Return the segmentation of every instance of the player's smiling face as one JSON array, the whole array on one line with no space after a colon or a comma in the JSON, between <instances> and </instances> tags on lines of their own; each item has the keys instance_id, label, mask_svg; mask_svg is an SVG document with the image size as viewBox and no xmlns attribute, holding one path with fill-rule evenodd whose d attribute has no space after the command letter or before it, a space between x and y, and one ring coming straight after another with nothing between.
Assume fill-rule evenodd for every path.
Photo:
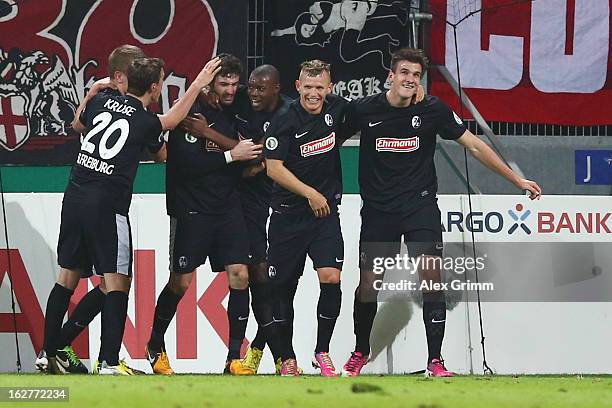
<instances>
[{"instance_id":1,"label":"player's smiling face","mask_svg":"<svg viewBox=\"0 0 612 408\"><path fill-rule=\"evenodd\" d=\"M314 76L309 76L302 72L299 78L296 82L296 88L300 96L300 102L302 107L310 114L318 114L321 112L325 98L332 91L332 85L330 76L328 71L322 71L321 74Z\"/></svg>"},{"instance_id":2,"label":"player's smiling face","mask_svg":"<svg viewBox=\"0 0 612 408\"><path fill-rule=\"evenodd\" d=\"M218 75L214 78L213 89L216 94L219 98L219 102L224 106L228 106L232 104L234 100L239 83L240 76L236 74L229 74L224 76Z\"/></svg>"},{"instance_id":3,"label":"player's smiling face","mask_svg":"<svg viewBox=\"0 0 612 408\"><path fill-rule=\"evenodd\" d=\"M411 99L416 93L422 77L422 68L419 63L415 63L405 60L398 62L395 71L390 72L389 77L391 84L390 92L400 100Z\"/></svg>"},{"instance_id":4,"label":"player's smiling face","mask_svg":"<svg viewBox=\"0 0 612 408\"><path fill-rule=\"evenodd\" d=\"M279 85L274 83L274 81L268 76L252 76L249 78L248 89L248 95L250 99L251 105L254 111L271 111L278 97Z\"/></svg>"}]
</instances>

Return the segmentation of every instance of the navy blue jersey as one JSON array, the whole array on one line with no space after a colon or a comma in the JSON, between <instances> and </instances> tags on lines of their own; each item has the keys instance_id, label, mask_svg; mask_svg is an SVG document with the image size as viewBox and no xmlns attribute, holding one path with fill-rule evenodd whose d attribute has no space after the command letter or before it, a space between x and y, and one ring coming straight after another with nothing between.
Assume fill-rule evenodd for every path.
<instances>
[{"instance_id":1,"label":"navy blue jersey","mask_svg":"<svg viewBox=\"0 0 612 408\"><path fill-rule=\"evenodd\" d=\"M420 103L401 108L390 106L385 94L381 93L351 102L346 112L346 123L354 131L361 131L360 141L359 174L360 193L365 204L386 212L403 212L418 207L420 203L434 199L437 192L437 180L434 159L437 133L446 140L456 140L466 131L466 127L455 113L435 96L428 96Z\"/></svg>"},{"instance_id":2,"label":"navy blue jersey","mask_svg":"<svg viewBox=\"0 0 612 408\"><path fill-rule=\"evenodd\" d=\"M264 136L275 114L292 101L291 99L281 94L275 110L271 112L261 111L255 111L249 106L240 111L235 114L236 124L241 135L247 139L252 139L255 144L262 144L264 141ZM266 212L269 208L273 182L267 175L265 171L261 171L256 176L243 178L239 185L239 189L242 203L244 207L252 207Z\"/></svg>"},{"instance_id":3,"label":"navy blue jersey","mask_svg":"<svg viewBox=\"0 0 612 408\"><path fill-rule=\"evenodd\" d=\"M159 150L163 143L160 138L162 126L157 115L146 110L138 99L132 96L124 96L115 91L106 91L98 94L89 101L79 119L88 130L83 138L80 151L71 172L69 183L64 196L64 200L75 202L90 202L107 203L119 213L124 215L128 213L131 201L134 180L140 156L145 146L154 152Z\"/></svg>"},{"instance_id":4,"label":"navy blue jersey","mask_svg":"<svg viewBox=\"0 0 612 408\"><path fill-rule=\"evenodd\" d=\"M227 164L222 149L214 143L206 139L199 139L177 127L169 136L167 149L166 182L166 201L168 214L176 217L187 214L218 214L226 212L233 206L239 204L239 198L236 187L242 170L237 163ZM219 111L207 107L203 107L196 103L192 108L191 113L202 113L206 118L210 127L228 137L238 138L238 132L235 125L233 109L229 108Z\"/></svg>"},{"instance_id":5,"label":"navy blue jersey","mask_svg":"<svg viewBox=\"0 0 612 408\"><path fill-rule=\"evenodd\" d=\"M335 206L340 202L342 191L342 185L339 148L343 140L341 133L341 125L344 119L344 111L348 102L342 98L329 94L324 103L321 113L317 115L309 114L301 105L299 99L293 101L289 104L274 117L266 133L265 154L266 159L282 160L285 167L295 175L299 180L315 189L326 198L330 206ZM273 187L271 206L278 211L296 210L302 210L310 207L306 199L287 190L275 183Z\"/></svg>"}]
</instances>

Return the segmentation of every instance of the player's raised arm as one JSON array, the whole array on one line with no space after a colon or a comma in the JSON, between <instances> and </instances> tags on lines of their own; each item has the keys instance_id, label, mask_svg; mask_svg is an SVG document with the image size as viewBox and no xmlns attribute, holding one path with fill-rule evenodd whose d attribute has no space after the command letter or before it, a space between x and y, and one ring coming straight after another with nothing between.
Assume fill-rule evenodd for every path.
<instances>
[{"instance_id":1,"label":"player's raised arm","mask_svg":"<svg viewBox=\"0 0 612 408\"><path fill-rule=\"evenodd\" d=\"M207 63L187 90L185 94L176 102L168 112L159 116L160 121L164 130L174 129L187 115L191 106L200 92L201 88L209 84L220 69L220 59L217 56Z\"/></svg>"},{"instance_id":2,"label":"player's raised arm","mask_svg":"<svg viewBox=\"0 0 612 408\"><path fill-rule=\"evenodd\" d=\"M520 189L528 191L530 199L540 199L542 192L541 187L535 182L519 177L512 169L508 167L496 153L483 141L467 129L456 141L464 146L477 160L490 169L499 174Z\"/></svg>"}]
</instances>

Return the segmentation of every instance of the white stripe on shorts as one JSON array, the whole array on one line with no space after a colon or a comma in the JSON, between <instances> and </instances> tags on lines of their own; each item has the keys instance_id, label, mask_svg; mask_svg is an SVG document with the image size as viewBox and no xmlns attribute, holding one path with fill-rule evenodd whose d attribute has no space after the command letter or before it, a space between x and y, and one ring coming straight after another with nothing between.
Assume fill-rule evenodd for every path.
<instances>
[{"instance_id":1,"label":"white stripe on shorts","mask_svg":"<svg viewBox=\"0 0 612 408\"><path fill-rule=\"evenodd\" d=\"M116 213L117 248L117 265L116 272L126 275L129 275L130 263L131 258L130 256L131 252L130 241L130 232L127 217Z\"/></svg>"}]
</instances>

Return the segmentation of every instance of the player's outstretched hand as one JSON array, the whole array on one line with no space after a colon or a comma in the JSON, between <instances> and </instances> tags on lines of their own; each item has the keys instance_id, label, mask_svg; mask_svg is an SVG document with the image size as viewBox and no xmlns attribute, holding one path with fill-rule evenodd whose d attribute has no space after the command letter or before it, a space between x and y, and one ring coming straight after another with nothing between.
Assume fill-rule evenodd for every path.
<instances>
[{"instance_id":1,"label":"player's outstretched hand","mask_svg":"<svg viewBox=\"0 0 612 408\"><path fill-rule=\"evenodd\" d=\"M311 195L307 197L309 204L315 215L318 218L326 217L330 214L330 210L329 206L325 197L317 191L313 189L313 191Z\"/></svg>"},{"instance_id":2,"label":"player's outstretched hand","mask_svg":"<svg viewBox=\"0 0 612 408\"><path fill-rule=\"evenodd\" d=\"M218 95L214 92L208 87L203 87L197 98L197 101L204 106L208 106L216 110L223 110L219 100Z\"/></svg>"},{"instance_id":3,"label":"player's outstretched hand","mask_svg":"<svg viewBox=\"0 0 612 408\"><path fill-rule=\"evenodd\" d=\"M211 83L216 75L222 67L220 67L221 61L219 57L216 57L208 61L196 78L194 82L197 86L201 88Z\"/></svg>"},{"instance_id":4,"label":"player's outstretched hand","mask_svg":"<svg viewBox=\"0 0 612 408\"><path fill-rule=\"evenodd\" d=\"M209 126L207 121L205 117L200 113L196 113L193 118L189 116L182 120L179 126L184 130L193 136L199 138L205 138L205 131Z\"/></svg>"},{"instance_id":5,"label":"player's outstretched hand","mask_svg":"<svg viewBox=\"0 0 612 408\"><path fill-rule=\"evenodd\" d=\"M525 179L521 179L517 185L521 190L527 191L531 200L539 199L541 198L542 190L540 186L536 182L529 180Z\"/></svg>"},{"instance_id":6,"label":"player's outstretched hand","mask_svg":"<svg viewBox=\"0 0 612 408\"><path fill-rule=\"evenodd\" d=\"M230 153L233 160L238 161L245 161L252 160L256 158L262 153L263 149L263 145L259 144L254 144L251 139L247 139L241 141L235 146L231 149Z\"/></svg>"},{"instance_id":7,"label":"player's outstretched hand","mask_svg":"<svg viewBox=\"0 0 612 408\"><path fill-rule=\"evenodd\" d=\"M116 84L111 81L110 77L105 77L95 82L90 89L88 93L92 96L103 90L108 88L117 89L117 88Z\"/></svg>"}]
</instances>

